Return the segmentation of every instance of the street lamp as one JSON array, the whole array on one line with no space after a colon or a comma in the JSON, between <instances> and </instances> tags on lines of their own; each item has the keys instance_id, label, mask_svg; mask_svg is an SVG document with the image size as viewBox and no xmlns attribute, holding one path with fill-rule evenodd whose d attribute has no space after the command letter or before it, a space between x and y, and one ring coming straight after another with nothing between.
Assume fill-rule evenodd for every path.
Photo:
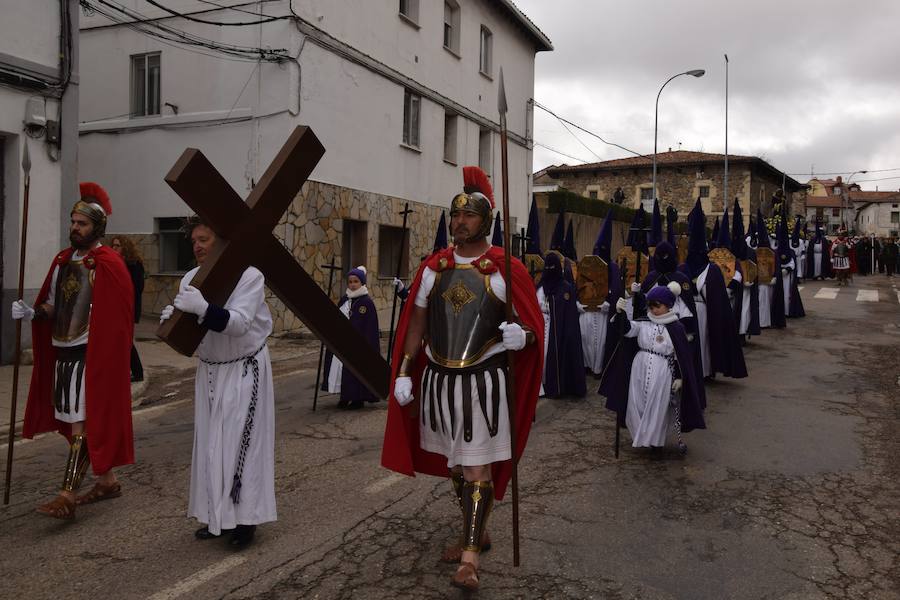
<instances>
[{"instance_id":1,"label":"street lamp","mask_svg":"<svg viewBox=\"0 0 900 600\"><path fill-rule=\"evenodd\" d=\"M842 202L845 208L843 212L842 219L844 225L849 235L849 221L846 210L852 209L852 205L849 199L850 183L853 176L857 174L867 174L868 170L860 170L851 173L848 177L846 183L846 188L842 188Z\"/></svg>"},{"instance_id":2,"label":"street lamp","mask_svg":"<svg viewBox=\"0 0 900 600\"><path fill-rule=\"evenodd\" d=\"M660 95L667 84L676 78L683 75L690 75L697 78L701 77L705 74L705 70L701 69L695 69L679 73L669 78L661 87L658 93L656 101L655 110L654 139L653 169L652 190L653 199L657 199L656 189L657 167L657 144L658 122L658 107Z\"/></svg>"}]
</instances>

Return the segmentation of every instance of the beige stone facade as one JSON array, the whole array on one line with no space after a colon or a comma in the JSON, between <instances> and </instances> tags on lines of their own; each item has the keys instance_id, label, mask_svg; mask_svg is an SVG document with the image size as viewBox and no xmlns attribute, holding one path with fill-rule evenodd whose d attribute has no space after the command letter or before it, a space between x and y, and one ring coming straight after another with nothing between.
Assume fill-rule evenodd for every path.
<instances>
[{"instance_id":1,"label":"beige stone facade","mask_svg":"<svg viewBox=\"0 0 900 600\"><path fill-rule=\"evenodd\" d=\"M274 234L290 249L300 265L324 290L328 283L328 269L321 268L334 257L336 265L341 263L344 226L347 220L365 223L367 232L364 264L368 267L368 289L378 309L381 328L386 331L390 323L391 295L393 272L378 273L379 225L401 226L405 201L397 198L310 181L304 186L274 230ZM144 315L158 315L164 306L171 303L177 291L181 274L159 274L159 234L122 234L111 232L106 237L125 236L135 241L143 257L147 276L143 298ZM419 263L419 258L430 253L442 207L410 201L410 209L414 211L408 218L409 238L409 271L405 281L411 280ZM268 302L274 318L274 334L301 334L306 327L269 291ZM331 297L336 300L345 288L341 273L336 273Z\"/></svg>"},{"instance_id":2,"label":"beige stone facade","mask_svg":"<svg viewBox=\"0 0 900 600\"><path fill-rule=\"evenodd\" d=\"M682 220L702 193L706 194L701 200L704 212L712 219L723 214L724 206L724 156L696 152L676 151L658 155L657 176L657 195L663 207L670 204L676 207ZM652 157L636 157L575 166L566 166L548 169L548 175L559 182L560 186L582 196L608 201L619 186L625 194L625 205L636 209L641 203L642 189L645 196L650 198L653 184ZM735 156L730 158L728 180L729 210L735 197L739 200L746 224L751 214L755 215L758 208L767 216L771 211L773 194L782 187L782 174L760 158ZM804 192L799 183L788 177L785 180L790 211L793 203L801 203Z\"/></svg>"}]
</instances>

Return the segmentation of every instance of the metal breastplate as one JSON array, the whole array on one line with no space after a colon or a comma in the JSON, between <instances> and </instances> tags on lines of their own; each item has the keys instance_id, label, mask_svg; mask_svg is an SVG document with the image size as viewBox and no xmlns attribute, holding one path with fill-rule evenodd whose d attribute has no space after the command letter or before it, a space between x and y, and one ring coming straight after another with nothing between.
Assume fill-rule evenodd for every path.
<instances>
[{"instance_id":1,"label":"metal breastplate","mask_svg":"<svg viewBox=\"0 0 900 600\"><path fill-rule=\"evenodd\" d=\"M494 294L490 286L490 275L483 275L471 265L456 265L455 268L436 273L436 280L429 297L428 320L428 344L434 361L444 367L461 368L469 366L482 357L490 347L502 339L498 327L504 321L504 304Z\"/></svg>"},{"instance_id":2,"label":"metal breastplate","mask_svg":"<svg viewBox=\"0 0 900 600\"><path fill-rule=\"evenodd\" d=\"M81 261L70 261L58 267L55 295L53 337L56 341L67 342L76 339L88 331L94 275L94 271L85 267Z\"/></svg>"}]
</instances>

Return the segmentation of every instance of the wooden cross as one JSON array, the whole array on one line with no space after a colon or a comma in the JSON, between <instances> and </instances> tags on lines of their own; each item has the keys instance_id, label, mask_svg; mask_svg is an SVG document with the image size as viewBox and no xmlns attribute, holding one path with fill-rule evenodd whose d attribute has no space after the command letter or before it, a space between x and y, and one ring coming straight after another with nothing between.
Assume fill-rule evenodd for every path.
<instances>
[{"instance_id":1,"label":"wooden cross","mask_svg":"<svg viewBox=\"0 0 900 600\"><path fill-rule=\"evenodd\" d=\"M389 392L389 367L377 351L364 341L325 293L301 267L272 231L324 153L324 148L311 130L304 126L297 126L247 199L246 204L198 149L188 148L165 177L165 181L215 232L219 240L191 282L209 302L223 306L233 291L245 269L252 265L262 272L269 288L342 362L363 383L379 397L386 398ZM177 351L188 356L192 355L206 333L193 315L176 310L170 319L160 326L157 335Z\"/></svg>"},{"instance_id":2,"label":"wooden cross","mask_svg":"<svg viewBox=\"0 0 900 600\"><path fill-rule=\"evenodd\" d=\"M527 245L527 242L531 240L530 236L526 235L526 230L523 226L520 230L520 232L513 235L514 245L518 244L520 259L524 260L525 253L525 249Z\"/></svg>"}]
</instances>

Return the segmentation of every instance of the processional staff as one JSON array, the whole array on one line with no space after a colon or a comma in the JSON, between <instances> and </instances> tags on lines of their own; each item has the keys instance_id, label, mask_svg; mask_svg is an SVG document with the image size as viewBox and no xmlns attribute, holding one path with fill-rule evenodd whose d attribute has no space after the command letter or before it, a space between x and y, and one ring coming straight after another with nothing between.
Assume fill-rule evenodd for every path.
<instances>
[{"instance_id":1,"label":"processional staff","mask_svg":"<svg viewBox=\"0 0 900 600\"><path fill-rule=\"evenodd\" d=\"M320 346L314 396L313 411L315 411L317 407L317 401L320 388L320 377L322 373L322 366L325 346L324 342L320 342ZM333 289L334 272L342 267L336 266L333 255L328 265L320 265L320 268L329 270L329 277L328 286L326 290L326 293L330 300Z\"/></svg>"},{"instance_id":2,"label":"processional staff","mask_svg":"<svg viewBox=\"0 0 900 600\"><path fill-rule=\"evenodd\" d=\"M404 254L406 253L407 219L409 214L413 212L409 207L408 201L404 206L404 210L399 213L403 217L402 226L402 235L394 278L395 280L400 278ZM394 345L396 308L397 302L397 290L392 284L393 294L388 346L388 361L390 362Z\"/></svg>"}]
</instances>

